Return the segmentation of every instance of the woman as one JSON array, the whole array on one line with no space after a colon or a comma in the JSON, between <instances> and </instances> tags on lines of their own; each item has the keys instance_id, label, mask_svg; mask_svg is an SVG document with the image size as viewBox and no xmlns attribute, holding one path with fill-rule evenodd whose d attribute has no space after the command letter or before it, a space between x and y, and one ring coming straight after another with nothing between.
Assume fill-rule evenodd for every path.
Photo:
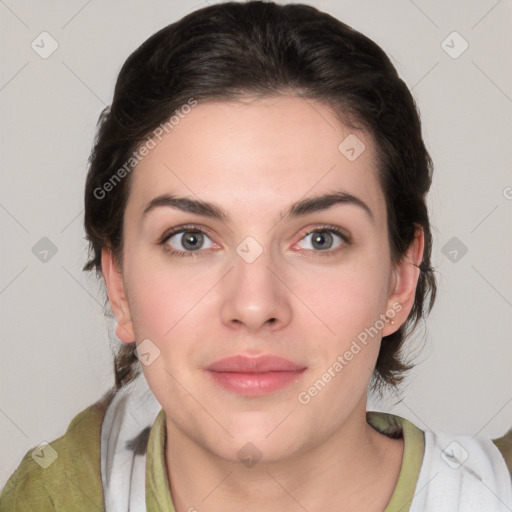
<instances>
[{"instance_id":1,"label":"woman","mask_svg":"<svg viewBox=\"0 0 512 512\"><path fill-rule=\"evenodd\" d=\"M436 284L430 262L432 242L426 199L432 177L432 163L423 143L419 118L412 96L385 54L375 43L332 17L309 6L250 2L218 4L196 11L152 36L128 58L119 75L111 108L103 112L91 158L85 193L85 225L92 256L84 268L104 278L118 338L125 344L115 358L116 388L75 418L62 438L28 453L3 490L1 510L199 510L335 510L340 511L509 510L512 505L510 477L504 456L506 441L426 432L399 416L366 411L367 392L397 387L411 365L401 357L401 349L419 320L428 314L434 303Z\"/></svg>"}]
</instances>

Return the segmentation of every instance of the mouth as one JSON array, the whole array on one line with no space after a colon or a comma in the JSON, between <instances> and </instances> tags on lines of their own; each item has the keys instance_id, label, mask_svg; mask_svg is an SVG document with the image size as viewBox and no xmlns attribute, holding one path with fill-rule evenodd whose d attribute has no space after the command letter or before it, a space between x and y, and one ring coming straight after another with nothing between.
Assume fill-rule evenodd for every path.
<instances>
[{"instance_id":1,"label":"mouth","mask_svg":"<svg viewBox=\"0 0 512 512\"><path fill-rule=\"evenodd\" d=\"M219 360L205 369L214 383L229 391L242 395L253 396L264 396L277 391L299 380L308 367L277 356L270 355L255 357L250 357L242 355L237 355Z\"/></svg>"}]
</instances>

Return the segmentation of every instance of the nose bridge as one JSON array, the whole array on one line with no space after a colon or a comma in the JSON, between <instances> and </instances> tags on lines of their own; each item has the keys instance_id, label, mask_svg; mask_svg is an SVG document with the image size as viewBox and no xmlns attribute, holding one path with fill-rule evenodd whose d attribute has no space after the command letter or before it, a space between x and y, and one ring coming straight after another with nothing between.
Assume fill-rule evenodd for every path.
<instances>
[{"instance_id":1,"label":"nose bridge","mask_svg":"<svg viewBox=\"0 0 512 512\"><path fill-rule=\"evenodd\" d=\"M264 247L253 237L247 237L237 247L233 259L234 268L229 277L230 283L223 298L222 313L223 321L227 324L244 324L248 329L256 330L266 323L277 324L287 323L291 314L289 305L286 295L286 288L273 273L277 273L273 259L270 247Z\"/></svg>"},{"instance_id":2,"label":"nose bridge","mask_svg":"<svg viewBox=\"0 0 512 512\"><path fill-rule=\"evenodd\" d=\"M235 268L233 274L233 278L235 281L235 290L240 292L237 301L239 304L252 303L254 307L262 308L263 304L270 306L269 300L274 297L277 292L276 288L278 283L270 269L274 266L270 249L268 246L264 248L251 237L251 239L245 240L237 247L234 259Z\"/></svg>"}]
</instances>

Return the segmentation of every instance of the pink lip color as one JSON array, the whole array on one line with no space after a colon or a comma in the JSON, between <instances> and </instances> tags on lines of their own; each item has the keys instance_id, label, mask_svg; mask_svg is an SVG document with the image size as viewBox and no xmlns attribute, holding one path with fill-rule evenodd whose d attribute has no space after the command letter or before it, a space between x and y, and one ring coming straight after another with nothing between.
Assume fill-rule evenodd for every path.
<instances>
[{"instance_id":1,"label":"pink lip color","mask_svg":"<svg viewBox=\"0 0 512 512\"><path fill-rule=\"evenodd\" d=\"M275 356L250 357L240 355L222 359L211 365L206 369L216 383L228 390L240 394L254 396L263 396L276 391L298 380L306 368L285 359Z\"/></svg>"},{"instance_id":2,"label":"pink lip color","mask_svg":"<svg viewBox=\"0 0 512 512\"><path fill-rule=\"evenodd\" d=\"M305 369L298 371L289 371L258 373L247 373L219 372L209 371L210 374L217 383L227 390L235 392L239 394L254 396L261 396L269 394L278 390L298 379Z\"/></svg>"}]
</instances>

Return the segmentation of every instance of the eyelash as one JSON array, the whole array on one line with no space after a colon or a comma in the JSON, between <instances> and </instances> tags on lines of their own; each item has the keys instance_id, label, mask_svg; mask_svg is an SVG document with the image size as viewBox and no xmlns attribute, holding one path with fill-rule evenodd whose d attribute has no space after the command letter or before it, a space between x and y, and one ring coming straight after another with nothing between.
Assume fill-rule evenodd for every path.
<instances>
[{"instance_id":1,"label":"eyelash","mask_svg":"<svg viewBox=\"0 0 512 512\"><path fill-rule=\"evenodd\" d=\"M203 234L209 236L208 233L199 227L194 225L184 225L172 229L165 233L159 241L158 244L163 246L165 250L173 256L184 257L200 257L204 256L206 251L202 250L194 251L181 251L170 248L167 242L173 235L189 231ZM331 225L325 225L319 228L315 228L305 233L301 240L312 233L318 233L331 232L336 234L342 239L343 243L339 248L331 250L317 251L307 249L307 251L311 251L320 255L321 256L335 256L348 245L351 245L351 238L346 232L335 226Z\"/></svg>"}]
</instances>

